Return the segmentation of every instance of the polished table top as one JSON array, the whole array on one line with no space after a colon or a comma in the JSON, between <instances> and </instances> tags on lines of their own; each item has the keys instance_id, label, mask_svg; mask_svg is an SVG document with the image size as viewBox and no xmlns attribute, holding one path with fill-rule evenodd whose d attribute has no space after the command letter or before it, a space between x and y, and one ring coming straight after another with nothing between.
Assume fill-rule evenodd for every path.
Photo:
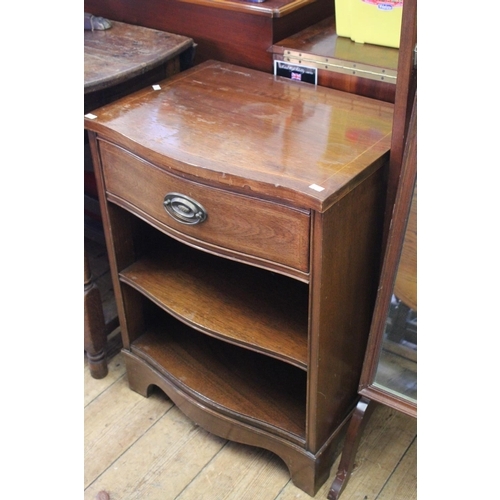
<instances>
[{"instance_id":1,"label":"polished table top","mask_svg":"<svg viewBox=\"0 0 500 500\"><path fill-rule=\"evenodd\" d=\"M145 72L167 61L192 47L194 43L192 39L184 36L114 21L111 21L112 28L102 31L84 31L84 90L85 94L106 88L121 83Z\"/></svg>"},{"instance_id":2,"label":"polished table top","mask_svg":"<svg viewBox=\"0 0 500 500\"><path fill-rule=\"evenodd\" d=\"M85 119L85 128L130 143L125 145L156 164L167 160L169 170L177 163L185 175L225 184L248 193L252 191L302 204L307 207L324 210L377 168L376 162L389 152L392 127L393 105L388 103L301 82L295 82L266 73L215 61L207 61L160 83L158 90L147 88L123 100L121 106L106 106L94 111L94 117Z\"/></svg>"}]
</instances>

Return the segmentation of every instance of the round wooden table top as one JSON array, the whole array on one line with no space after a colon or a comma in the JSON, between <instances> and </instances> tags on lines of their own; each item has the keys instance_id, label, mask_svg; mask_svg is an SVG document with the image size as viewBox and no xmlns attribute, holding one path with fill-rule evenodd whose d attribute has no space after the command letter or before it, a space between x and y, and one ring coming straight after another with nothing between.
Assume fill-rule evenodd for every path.
<instances>
[{"instance_id":1,"label":"round wooden table top","mask_svg":"<svg viewBox=\"0 0 500 500\"><path fill-rule=\"evenodd\" d=\"M114 21L110 21L112 25L110 29L102 31L84 31L84 90L85 94L106 88L121 83L145 72L165 62L193 46L194 42L191 38L184 36Z\"/></svg>"}]
</instances>

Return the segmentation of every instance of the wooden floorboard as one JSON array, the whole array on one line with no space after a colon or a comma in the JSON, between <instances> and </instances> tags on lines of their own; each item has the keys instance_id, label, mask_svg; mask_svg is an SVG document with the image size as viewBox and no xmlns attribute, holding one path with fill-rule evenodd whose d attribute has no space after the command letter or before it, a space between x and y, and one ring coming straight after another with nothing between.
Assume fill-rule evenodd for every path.
<instances>
[{"instance_id":1,"label":"wooden floorboard","mask_svg":"<svg viewBox=\"0 0 500 500\"><path fill-rule=\"evenodd\" d=\"M94 500L100 491L106 491L112 500L150 499L155 500L306 500L312 498L293 485L284 462L268 451L227 441L210 434L186 418L161 391L155 391L149 398L145 398L129 389L122 356L121 352L109 360L109 375L102 380L92 379L85 360L84 421L85 425L84 464L84 500ZM383 406L378 406L364 432L351 479L341 497L342 500L416 500L416 420ZM314 498L325 499L338 466L339 458L332 468L331 476Z\"/></svg>"},{"instance_id":2,"label":"wooden floorboard","mask_svg":"<svg viewBox=\"0 0 500 500\"><path fill-rule=\"evenodd\" d=\"M390 477L387 483L378 497L378 500L417 500L417 491L416 487L417 481L417 439L415 437L402 459Z\"/></svg>"}]
</instances>

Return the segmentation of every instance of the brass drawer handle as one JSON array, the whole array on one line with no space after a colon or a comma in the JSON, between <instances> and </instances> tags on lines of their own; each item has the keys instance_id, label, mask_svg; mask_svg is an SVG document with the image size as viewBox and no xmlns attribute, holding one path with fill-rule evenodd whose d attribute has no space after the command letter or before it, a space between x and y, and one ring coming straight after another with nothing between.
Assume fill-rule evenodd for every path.
<instances>
[{"instance_id":1,"label":"brass drawer handle","mask_svg":"<svg viewBox=\"0 0 500 500\"><path fill-rule=\"evenodd\" d=\"M202 205L190 197L177 193L169 193L165 196L163 204L166 211L169 215L177 221L184 224L194 225L203 222L207 217L207 213Z\"/></svg>"}]
</instances>

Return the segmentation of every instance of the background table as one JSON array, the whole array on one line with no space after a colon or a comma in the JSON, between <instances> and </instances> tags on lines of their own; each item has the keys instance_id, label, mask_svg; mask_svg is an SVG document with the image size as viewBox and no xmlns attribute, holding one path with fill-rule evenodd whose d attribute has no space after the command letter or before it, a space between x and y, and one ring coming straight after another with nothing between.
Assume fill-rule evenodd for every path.
<instances>
[{"instance_id":1,"label":"background table","mask_svg":"<svg viewBox=\"0 0 500 500\"><path fill-rule=\"evenodd\" d=\"M146 86L151 85L190 67L194 55L195 45L193 40L188 37L119 22L111 21L112 28L102 31L84 31L84 114ZM107 375L106 348L106 336L119 325L116 315L110 318L103 312L100 292L92 278L92 273L85 253L84 294L85 347L91 373L94 378L101 378ZM87 136L85 131L85 211L88 221L85 227L85 234L95 238L99 230L100 214Z\"/></svg>"}]
</instances>

